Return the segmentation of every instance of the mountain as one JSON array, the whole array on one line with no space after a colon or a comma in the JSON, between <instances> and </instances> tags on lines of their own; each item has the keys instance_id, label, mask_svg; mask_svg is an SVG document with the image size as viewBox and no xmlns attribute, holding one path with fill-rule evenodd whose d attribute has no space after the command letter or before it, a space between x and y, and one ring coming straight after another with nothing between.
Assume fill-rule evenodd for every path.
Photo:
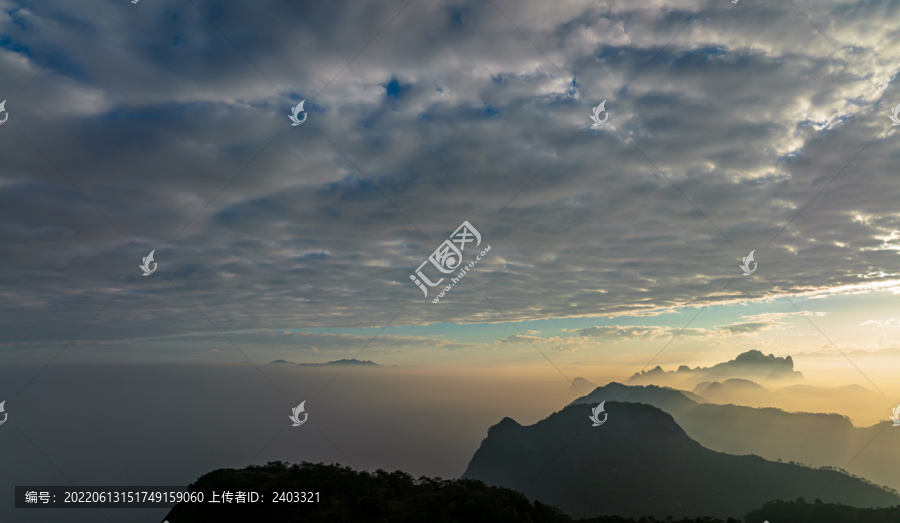
<instances>
[{"instance_id":1,"label":"mountain","mask_svg":"<svg viewBox=\"0 0 900 523\"><path fill-rule=\"evenodd\" d=\"M616 383L611 383L571 402L572 405L595 405L604 400L612 400L653 405L669 413L691 438L710 449L731 454L755 454L769 460L795 461L818 467L842 467L871 481L900 490L900 476L896 473L900 465L900 429L892 429L887 421L869 427L855 428L847 417L836 414L789 412L774 408L758 408L710 403L689 392L652 386L627 386ZM727 385L755 391L756 384L740 382ZM715 387L697 388L707 394Z\"/></svg>"},{"instance_id":2,"label":"mountain","mask_svg":"<svg viewBox=\"0 0 900 523\"><path fill-rule=\"evenodd\" d=\"M855 385L827 387L799 384L772 389L768 389L752 381L732 378L721 382L703 382L694 387L694 392L715 403L731 403L754 407L774 407L790 411L820 411L824 409L830 412L862 414L870 418L873 409L879 409L882 403L883 396L874 391ZM879 410L874 410L874 415L884 414Z\"/></svg>"},{"instance_id":3,"label":"mountain","mask_svg":"<svg viewBox=\"0 0 900 523\"><path fill-rule=\"evenodd\" d=\"M569 394L576 394L581 396L597 388L598 385L595 384L582 377L576 377L569 388Z\"/></svg>"},{"instance_id":4,"label":"mountain","mask_svg":"<svg viewBox=\"0 0 900 523\"><path fill-rule=\"evenodd\" d=\"M850 385L834 387L824 387L802 384L777 388L773 391L775 396L772 405L787 410L802 410L806 406L826 403L831 411L857 413L864 410L863 406L876 406L883 405L885 397L876 391L855 385ZM884 419L885 415L881 415L879 419Z\"/></svg>"},{"instance_id":5,"label":"mountain","mask_svg":"<svg viewBox=\"0 0 900 523\"><path fill-rule=\"evenodd\" d=\"M744 518L744 523L763 523L767 521L779 521L794 523L900 523L900 508L861 509L843 505L823 503L818 499L813 503L807 503L803 500L791 501L784 501L780 500L767 503L762 507L747 514Z\"/></svg>"},{"instance_id":6,"label":"mountain","mask_svg":"<svg viewBox=\"0 0 900 523\"><path fill-rule=\"evenodd\" d=\"M302 521L306 523L363 522L417 523L423 521L447 523L463 521L469 523L521 522L546 523L663 523L663 520L643 517L639 520L614 516L597 516L587 519L573 520L552 507L528 500L521 493L498 487L490 487L476 480L444 480L422 477L415 479L400 471L356 472L344 466L305 463L295 465L279 462L271 462L263 466L252 466L242 469L221 469L204 475L189 487L190 492L204 492L210 500L212 492L237 491L255 491L269 494L268 501L254 504L224 503L176 504L166 517L168 521L183 523L226 523ZM744 523L763 523L765 517L774 522L807 523L897 523L900 509L862 509L830 504L775 501L753 511L744 518ZM315 503L272 503L271 490L276 487L285 492L320 492ZM677 523L740 523L733 519L696 518L682 519ZM838 516L839 520L828 518Z\"/></svg>"},{"instance_id":7,"label":"mountain","mask_svg":"<svg viewBox=\"0 0 900 523\"><path fill-rule=\"evenodd\" d=\"M637 384L668 384L676 386L687 386L692 387L703 381L716 381L736 378L782 382L803 380L803 374L793 369L794 365L791 356L778 357L771 354L767 356L757 350L751 350L737 356L734 360L719 363L711 367L696 367L692 369L683 365L675 371L665 371L659 366L647 371L634 374L627 382Z\"/></svg>"},{"instance_id":8,"label":"mountain","mask_svg":"<svg viewBox=\"0 0 900 523\"><path fill-rule=\"evenodd\" d=\"M572 521L552 507L529 501L520 493L488 486L476 481L412 478L408 473L379 470L373 473L354 471L348 467L307 463L291 466L281 462L271 462L263 466L251 466L244 469L221 469L208 473L189 486L190 492L204 492L208 502L215 490L221 496L224 491L259 492L265 500L254 503L180 503L175 505L166 517L170 521L181 523L228 523L301 521L322 523L375 521L380 522L455 521L562 523ZM290 498L277 499L272 492L286 492ZM311 501L302 502L302 495Z\"/></svg>"},{"instance_id":9,"label":"mountain","mask_svg":"<svg viewBox=\"0 0 900 523\"><path fill-rule=\"evenodd\" d=\"M353 365L382 367L380 365L368 360L344 359L321 363L301 363L297 364L281 359L270 361L269 365L293 365L307 367L334 366L342 366Z\"/></svg>"},{"instance_id":10,"label":"mountain","mask_svg":"<svg viewBox=\"0 0 900 523\"><path fill-rule=\"evenodd\" d=\"M577 404L596 404L605 400L613 400L630 403L644 403L655 406L674 416L696 408L699 403L706 403L706 399L696 394L667 387L662 387L654 385L640 386L629 386L612 382L602 387L598 387L589 394L573 401L570 405Z\"/></svg>"},{"instance_id":11,"label":"mountain","mask_svg":"<svg viewBox=\"0 0 900 523\"><path fill-rule=\"evenodd\" d=\"M423 477L416 479L401 471L356 472L348 467L308 463L291 465L281 462L271 462L263 466L252 466L242 469L220 469L204 475L188 487L190 492L203 492L208 502L216 491L221 499L223 492L258 492L265 496L265 501L253 503L180 503L175 505L166 517L169 522L188 523L304 522L309 523L359 522L408 523L430 522L513 523L573 523L572 519L553 507L530 501L522 494L508 489L488 486L476 480L446 480ZM590 518L579 523L639 523L634 520L612 516ZM294 500L287 502L275 502L274 491L290 493ZM301 502L303 494L314 502ZM702 523L724 523L705 519ZM701 523L701 519L681 523Z\"/></svg>"},{"instance_id":12,"label":"mountain","mask_svg":"<svg viewBox=\"0 0 900 523\"><path fill-rule=\"evenodd\" d=\"M296 366L344 366L348 365L365 366L373 366L378 367L382 366L368 360L344 359L322 363L300 363Z\"/></svg>"},{"instance_id":13,"label":"mountain","mask_svg":"<svg viewBox=\"0 0 900 523\"><path fill-rule=\"evenodd\" d=\"M752 397L756 397L762 395L768 395L769 391L764 387L752 381L738 378L732 378L721 382L715 381L711 382L707 381L699 384L694 388L693 392L700 395L717 402L722 398L731 394L745 394Z\"/></svg>"},{"instance_id":14,"label":"mountain","mask_svg":"<svg viewBox=\"0 0 900 523\"><path fill-rule=\"evenodd\" d=\"M710 450L691 439L669 414L651 405L606 400L605 407L608 417L605 424L593 428L588 420L589 410L585 405L571 405L532 426L523 426L507 417L491 428L462 477L520 491L530 498L558 507L572 517L587 517L598 514L613 514L629 517L648 515L656 517L738 517L770 500L820 497L825 501L863 507L882 507L900 503L900 496L837 471L809 469L798 465L772 462L754 455L736 456Z\"/></svg>"}]
</instances>

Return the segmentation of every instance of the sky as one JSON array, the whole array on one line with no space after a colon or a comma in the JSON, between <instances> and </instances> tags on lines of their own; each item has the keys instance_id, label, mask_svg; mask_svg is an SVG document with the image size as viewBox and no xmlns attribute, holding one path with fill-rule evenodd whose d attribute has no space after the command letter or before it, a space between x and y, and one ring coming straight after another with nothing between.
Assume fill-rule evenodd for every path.
<instances>
[{"instance_id":1,"label":"sky","mask_svg":"<svg viewBox=\"0 0 900 523\"><path fill-rule=\"evenodd\" d=\"M39 2L0 0L0 98L9 117L0 127L0 365L0 397L21 399L54 389L52 369L76 365L135 364L249 364L283 396L270 360L313 363L353 357L389 366L487 372L513 380L524 367L555 376L562 391L574 377L621 382L640 370L716 364L751 349L791 357L812 384L856 384L881 393L884 410L900 401L895 372L900 356L900 185L897 181L899 127L889 117L900 101L898 1L518 1L248 2L199 0L43 0ZM465 221L481 236L458 253L469 271L434 303L451 278L428 261ZM425 277L444 282L423 292L411 278L423 263ZM292 127L289 115L302 100L306 121ZM157 269L146 277L139 266L152 250ZM592 127L591 114L604 101L606 121ZM752 251L751 275L739 267Z\"/></svg>"},{"instance_id":2,"label":"sky","mask_svg":"<svg viewBox=\"0 0 900 523\"><path fill-rule=\"evenodd\" d=\"M509 363L558 361L560 365L623 361L640 367L675 333L683 342L652 363L723 362L750 346L784 354L897 351L898 230L895 131L888 116L896 103L897 45L888 3L664 2L542 3L388 2L370 5L273 2L257 5L169 2L4 2L0 89L11 119L0 128L3 357L44 363L62 347L83 347L97 359L298 361L318 362L361 354L391 365L486 358ZM467 264L488 245L491 250L437 304L432 301L447 282L423 294L409 277L465 221L481 234L480 246L462 255ZM289 111L303 99L308 120L291 127ZM159 269L145 278L138 266L151 250ZM605 100L606 122L591 129L591 110ZM739 266L752 250L759 269L745 278ZM434 282L442 275L429 262L424 272Z\"/></svg>"}]
</instances>

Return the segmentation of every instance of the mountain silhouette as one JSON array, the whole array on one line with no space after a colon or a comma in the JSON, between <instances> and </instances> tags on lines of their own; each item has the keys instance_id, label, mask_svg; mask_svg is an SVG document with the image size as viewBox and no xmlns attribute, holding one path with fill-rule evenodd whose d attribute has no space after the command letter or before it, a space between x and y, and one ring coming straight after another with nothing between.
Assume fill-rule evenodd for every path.
<instances>
[{"instance_id":1,"label":"mountain silhouette","mask_svg":"<svg viewBox=\"0 0 900 523\"><path fill-rule=\"evenodd\" d=\"M264 496L264 501L252 503L180 503L174 506L167 516L168 521L180 523L315 522L418 522L423 521L450 522L454 521L562 523L572 521L553 507L528 501L522 494L473 481L415 478L403 472L356 472L348 467L307 463L292 466L282 462L271 462L263 466L251 466L240 470L222 469L207 473L189 486L190 492L204 492L206 500L211 500L213 492L257 492ZM278 501L273 492L288 492L291 498ZM300 493L315 501L303 502Z\"/></svg>"},{"instance_id":2,"label":"mountain silhouette","mask_svg":"<svg viewBox=\"0 0 900 523\"><path fill-rule=\"evenodd\" d=\"M588 394L573 401L569 404L596 404L605 400L613 400L630 403L644 403L655 406L673 415L694 409L698 404L707 403L706 399L694 393L667 387L653 385L639 386L624 385L616 382L612 382L604 386L596 388Z\"/></svg>"},{"instance_id":3,"label":"mountain silhouette","mask_svg":"<svg viewBox=\"0 0 900 523\"><path fill-rule=\"evenodd\" d=\"M596 384L591 382L584 378L580 377L576 377L572 382L569 388L569 394L576 394L582 396L597 388L599 386Z\"/></svg>"},{"instance_id":4,"label":"mountain silhouette","mask_svg":"<svg viewBox=\"0 0 900 523\"><path fill-rule=\"evenodd\" d=\"M789 501L778 500L767 503L762 507L747 514L744 518L744 523L762 523L770 521L797 523L900 523L900 508L861 509L838 504L827 504L818 499L812 503L808 503L803 500Z\"/></svg>"},{"instance_id":5,"label":"mountain silhouette","mask_svg":"<svg viewBox=\"0 0 900 523\"><path fill-rule=\"evenodd\" d=\"M322 363L300 363L296 366L343 366L347 365L366 366L371 366L380 367L380 365L368 360L343 359Z\"/></svg>"},{"instance_id":6,"label":"mountain silhouette","mask_svg":"<svg viewBox=\"0 0 900 523\"><path fill-rule=\"evenodd\" d=\"M582 518L600 514L613 514L628 517L647 515L657 517L739 517L768 501L777 499L816 498L861 507L883 507L900 503L900 497L884 489L835 471L810 469L798 465L772 462L754 455L736 456L707 449L689 437L669 414L651 405L606 400L608 421L600 427L592 427L589 420L590 409L584 404L570 405L533 425L523 426L507 417L491 428L462 477L516 490L535 500L558 507L570 516Z\"/></svg>"},{"instance_id":7,"label":"mountain silhouette","mask_svg":"<svg viewBox=\"0 0 900 523\"><path fill-rule=\"evenodd\" d=\"M406 523L508 523L740 523L737 519L695 518L675 520L644 517L636 519L613 516L596 516L585 519L573 520L555 508L538 502L531 502L522 494L505 488L488 486L477 480L446 480L423 477L416 479L401 471L360 472L336 465L305 463L292 465L282 462L271 462L262 466L252 466L242 469L220 469L204 475L188 487L191 492L204 492L208 501L215 490L221 500L224 492L256 492L266 497L266 502L236 503L232 495L232 503L180 503L175 505L166 517L168 521L183 523L242 523L253 522L356 523L361 522ZM824 504L817 500L815 504L775 501L753 511L744 518L744 523L763 523L765 517L774 522L805 523L897 523L900 509L861 509L837 505ZM314 503L293 502L273 503L272 491L319 493Z\"/></svg>"},{"instance_id":8,"label":"mountain silhouette","mask_svg":"<svg viewBox=\"0 0 900 523\"><path fill-rule=\"evenodd\" d=\"M689 384L695 385L703 381L718 381L734 378L740 378L753 380L796 381L804 379L802 373L793 369L794 365L791 356L779 357L769 354L768 356L757 350L750 350L739 355L733 360L716 364L711 367L696 367L692 369L683 365L675 371L665 371L659 366L648 371L644 371L634 374L627 382L635 384L670 384L678 386Z\"/></svg>"},{"instance_id":9,"label":"mountain silhouette","mask_svg":"<svg viewBox=\"0 0 900 523\"><path fill-rule=\"evenodd\" d=\"M368 360L346 359L337 360L321 363L295 363L281 359L270 361L268 365L292 365L306 367L335 366L345 366L352 365L382 367L380 365Z\"/></svg>"},{"instance_id":10,"label":"mountain silhouette","mask_svg":"<svg viewBox=\"0 0 900 523\"><path fill-rule=\"evenodd\" d=\"M769 394L769 390L762 386L750 380L735 378L731 378L721 382L715 381L711 382L707 381L699 384L694 388L693 392L710 400L718 401L730 394L750 394L754 396L765 395Z\"/></svg>"},{"instance_id":11,"label":"mountain silhouette","mask_svg":"<svg viewBox=\"0 0 900 523\"><path fill-rule=\"evenodd\" d=\"M671 415L690 437L709 449L732 454L755 454L769 460L793 461L817 467L846 467L849 473L857 474L876 483L900 490L900 476L896 473L900 465L900 431L883 430L891 425L887 421L868 427L854 427L848 418L840 415L803 412L787 412L774 408L759 408L709 403L694 393L656 386L628 386L617 383L610 383L570 403L595 405L601 401L613 399L631 403L644 403L658 407ZM740 387L753 387L741 383Z\"/></svg>"},{"instance_id":12,"label":"mountain silhouette","mask_svg":"<svg viewBox=\"0 0 900 523\"><path fill-rule=\"evenodd\" d=\"M883 396L875 391L856 385L826 387L803 384L798 384L770 389L749 380L733 378L724 381L702 382L692 390L711 402L720 403L731 403L753 407L774 407L789 411L818 411L824 408L827 412L850 413L871 418L873 407L882 404Z\"/></svg>"},{"instance_id":13,"label":"mountain silhouette","mask_svg":"<svg viewBox=\"0 0 900 523\"><path fill-rule=\"evenodd\" d=\"M690 437L709 449L732 454L755 454L769 460L793 461L817 467L845 467L850 473L857 474L876 483L900 490L900 430L888 430L891 424L887 421L868 427L854 427L848 418L837 414L788 412L775 408L759 408L709 403L693 393L655 386L627 386L617 383L610 383L571 403L594 405L605 400L612 400L653 405L667 412ZM753 388L756 384L738 383L739 387Z\"/></svg>"}]
</instances>

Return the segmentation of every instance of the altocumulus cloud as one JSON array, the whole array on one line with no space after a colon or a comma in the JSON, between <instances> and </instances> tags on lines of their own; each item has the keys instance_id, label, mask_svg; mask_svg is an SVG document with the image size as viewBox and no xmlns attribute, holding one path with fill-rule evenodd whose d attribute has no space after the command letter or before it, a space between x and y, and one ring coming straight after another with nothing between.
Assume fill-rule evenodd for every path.
<instances>
[{"instance_id":1,"label":"altocumulus cloud","mask_svg":"<svg viewBox=\"0 0 900 523\"><path fill-rule=\"evenodd\" d=\"M888 4L821 2L780 3L678 2L494 2L336 2L270 5L168 2L0 2L0 94L12 117L0 130L0 269L6 342L67 340L103 309L80 338L102 340L181 335L212 330L271 329L516 321L556 317L639 315L675 307L736 302L874 284L896 287L900 186L892 178L897 144L886 115L900 99L895 80L900 49ZM440 305L425 300L407 276L465 219L478 228L491 252ZM594 338L660 337L669 330L610 327L581 333ZM779 287L740 277L739 260L754 248L763 273ZM605 99L609 120L601 130L588 130L590 108ZM290 128L287 113L302 98L310 115L305 125ZM141 279L137 263L154 248L159 272ZM726 327L734 335L766 327L759 322ZM302 342L327 347L343 343L337 338ZM811 25L804 14L825 31L841 52ZM266 345L267 335L241 341Z\"/></svg>"}]
</instances>

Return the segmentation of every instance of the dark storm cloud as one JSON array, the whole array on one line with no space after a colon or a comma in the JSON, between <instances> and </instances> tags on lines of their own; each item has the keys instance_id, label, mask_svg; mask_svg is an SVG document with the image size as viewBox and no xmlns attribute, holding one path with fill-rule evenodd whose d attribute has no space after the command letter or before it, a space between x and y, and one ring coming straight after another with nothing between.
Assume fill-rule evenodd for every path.
<instances>
[{"instance_id":1,"label":"dark storm cloud","mask_svg":"<svg viewBox=\"0 0 900 523\"><path fill-rule=\"evenodd\" d=\"M186 2L42 2L37 6L0 0L0 96L12 116L0 130L0 275L5 342L66 341L92 320L80 339L113 340L239 330L482 322L574 316L640 314L687 305L726 303L893 279L897 276L896 141L886 114L900 99L894 81L900 50L894 24L881 4L797 4L841 47L838 51L795 8L774 2L677 4L497 2L497 6L525 35L489 4L459 2L297 3L196 2L202 14ZM492 250L439 304L430 303L408 277L464 219L473 223ZM590 108L605 99L610 121L599 131L588 129ZM755 248L760 267L757 278L740 279L739 260ZM303 98L310 117L303 126L289 127L288 110ZM154 248L159 272L145 279L136 265ZM734 334L765 327L751 323L726 328ZM635 336L606 328L589 336Z\"/></svg>"}]
</instances>

